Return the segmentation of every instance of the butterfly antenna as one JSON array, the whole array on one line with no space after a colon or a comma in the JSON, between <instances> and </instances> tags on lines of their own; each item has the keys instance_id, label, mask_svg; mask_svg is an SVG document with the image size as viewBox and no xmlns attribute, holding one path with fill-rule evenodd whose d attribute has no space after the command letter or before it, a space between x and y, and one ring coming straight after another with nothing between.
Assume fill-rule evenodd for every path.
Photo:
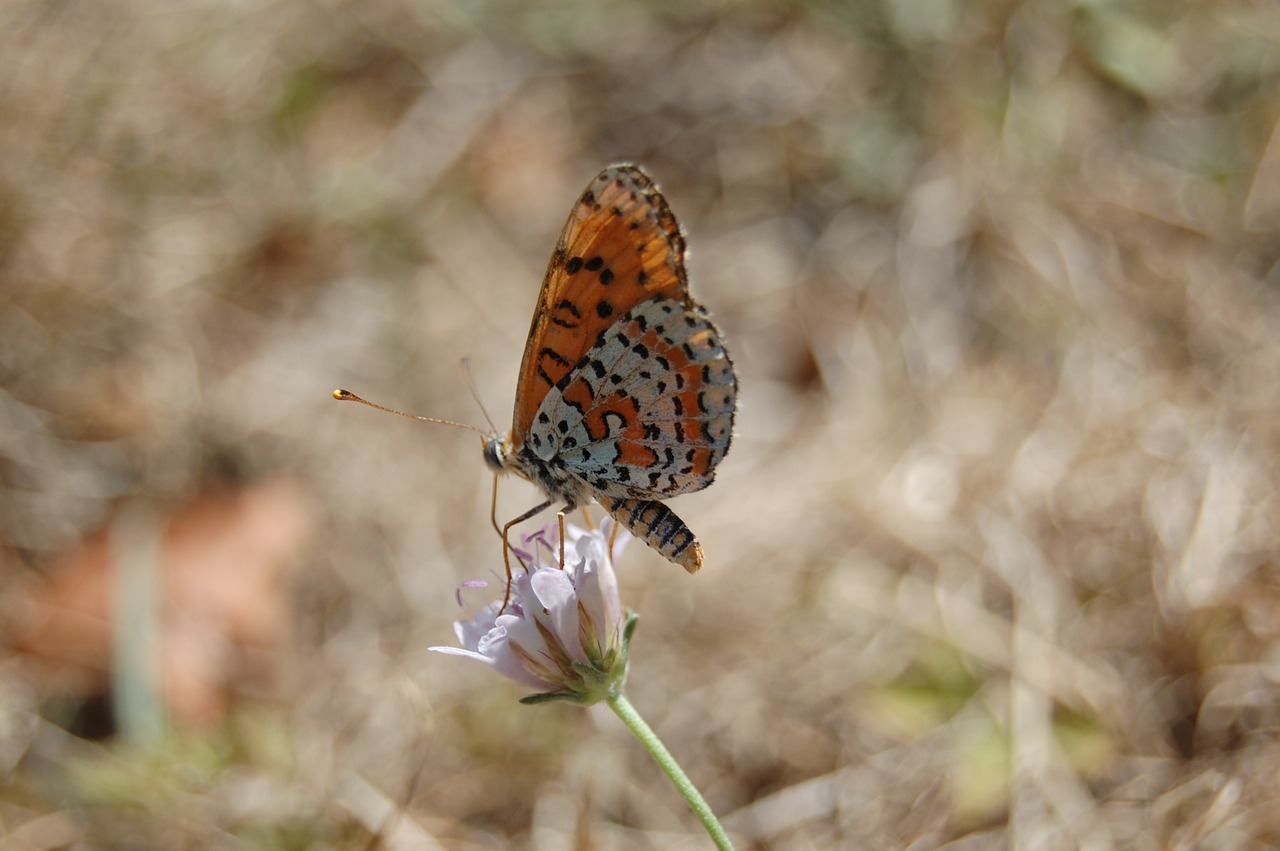
<instances>
[{"instance_id":1,"label":"butterfly antenna","mask_svg":"<svg viewBox=\"0 0 1280 851\"><path fill-rule=\"evenodd\" d=\"M415 415L392 409L370 402L344 389L335 389L332 394L334 398L340 401L353 401L381 411L420 421L459 427L477 432L483 437L487 436L486 432L473 425L448 420Z\"/></svg>"},{"instance_id":2,"label":"butterfly antenna","mask_svg":"<svg viewBox=\"0 0 1280 851\"><path fill-rule=\"evenodd\" d=\"M470 357L462 357L461 363L466 381L472 396L489 425L492 432L497 432L498 430L488 413L482 401L476 384L470 370Z\"/></svg>"}]
</instances>

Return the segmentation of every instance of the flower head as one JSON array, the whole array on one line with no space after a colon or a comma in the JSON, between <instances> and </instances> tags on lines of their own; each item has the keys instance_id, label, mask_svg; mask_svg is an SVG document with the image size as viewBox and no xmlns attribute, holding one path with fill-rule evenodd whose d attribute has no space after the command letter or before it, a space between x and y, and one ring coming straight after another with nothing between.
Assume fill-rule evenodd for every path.
<instances>
[{"instance_id":1,"label":"flower head","mask_svg":"<svg viewBox=\"0 0 1280 851\"><path fill-rule=\"evenodd\" d=\"M603 529L586 531L568 525L564 569L559 566L559 543L549 541L548 528L526 538L524 544L533 546L532 553L522 553L530 567L512 578L510 603L503 611L501 601L490 602L472 621L455 621L455 631L462 647L430 647L435 651L474 659L539 692L523 699L529 702L564 699L588 705L618 693L626 676L628 642L636 620L634 614L624 619L610 556L610 527L607 521Z\"/></svg>"}]
</instances>

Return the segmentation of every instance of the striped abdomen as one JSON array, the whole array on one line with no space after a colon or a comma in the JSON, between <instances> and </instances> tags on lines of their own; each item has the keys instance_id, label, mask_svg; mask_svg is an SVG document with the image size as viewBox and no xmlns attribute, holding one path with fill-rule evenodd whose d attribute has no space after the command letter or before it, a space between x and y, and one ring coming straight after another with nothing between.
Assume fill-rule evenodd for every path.
<instances>
[{"instance_id":1,"label":"striped abdomen","mask_svg":"<svg viewBox=\"0 0 1280 851\"><path fill-rule=\"evenodd\" d=\"M597 500L620 525L671 561L682 566L690 573L696 572L702 565L703 557L702 550L693 533L677 515L661 503L651 500L616 498L597 493Z\"/></svg>"}]
</instances>

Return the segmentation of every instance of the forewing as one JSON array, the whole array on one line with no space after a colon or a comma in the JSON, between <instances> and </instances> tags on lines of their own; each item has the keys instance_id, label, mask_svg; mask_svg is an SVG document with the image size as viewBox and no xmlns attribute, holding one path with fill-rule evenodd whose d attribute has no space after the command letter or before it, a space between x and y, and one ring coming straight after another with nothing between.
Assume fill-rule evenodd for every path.
<instances>
[{"instance_id":1,"label":"forewing","mask_svg":"<svg viewBox=\"0 0 1280 851\"><path fill-rule=\"evenodd\" d=\"M548 265L526 345L517 389L512 436L518 447L528 434L536 414L550 390L560 384L597 342L602 333L638 304L659 295L687 304L688 298L684 260L685 242L675 218L651 178L639 166L624 164L607 167L592 180L573 208Z\"/></svg>"}]
</instances>

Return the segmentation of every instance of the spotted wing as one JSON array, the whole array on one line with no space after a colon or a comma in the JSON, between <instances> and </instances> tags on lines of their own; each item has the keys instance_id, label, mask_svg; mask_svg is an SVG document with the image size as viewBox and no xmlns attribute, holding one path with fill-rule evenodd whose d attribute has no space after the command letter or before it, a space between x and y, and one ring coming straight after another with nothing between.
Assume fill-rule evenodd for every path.
<instances>
[{"instance_id":1,"label":"spotted wing","mask_svg":"<svg viewBox=\"0 0 1280 851\"><path fill-rule=\"evenodd\" d=\"M527 448L546 462L555 460L599 495L630 499L659 499L704 488L714 479L714 469L729 449L736 406L736 378L719 333L700 306L657 295L635 307L613 324L586 354L581 365L546 396L527 438Z\"/></svg>"},{"instance_id":2,"label":"spotted wing","mask_svg":"<svg viewBox=\"0 0 1280 851\"><path fill-rule=\"evenodd\" d=\"M688 299L684 262L685 242L672 212L650 177L636 165L623 164L607 167L592 180L572 210L550 260L531 325L517 387L512 437L517 449L528 436L537 413L548 393L564 380L603 333L637 305L659 295L685 305Z\"/></svg>"}]
</instances>

